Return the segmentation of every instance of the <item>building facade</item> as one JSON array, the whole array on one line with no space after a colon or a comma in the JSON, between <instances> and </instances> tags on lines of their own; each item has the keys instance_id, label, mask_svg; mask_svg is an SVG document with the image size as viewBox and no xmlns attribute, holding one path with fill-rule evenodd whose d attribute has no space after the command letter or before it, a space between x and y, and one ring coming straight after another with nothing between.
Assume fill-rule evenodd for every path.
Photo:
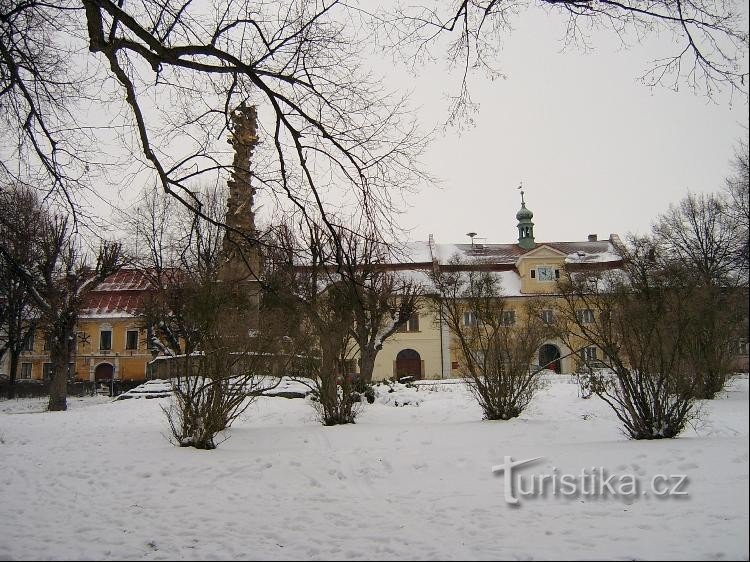
<instances>
[{"instance_id":1,"label":"building facade","mask_svg":"<svg viewBox=\"0 0 750 562\"><path fill-rule=\"evenodd\" d=\"M72 360L69 367L69 376L80 381L108 381L113 380L136 381L145 379L146 365L153 357L147 346L147 333L141 322L140 316L146 299L151 289L146 274L136 269L123 269L107 279L88 295L80 312L75 334L75 341L71 342ZM27 341L19 362L18 379L44 380L50 378L51 366L46 338L43 331L37 329Z\"/></svg>"},{"instance_id":2,"label":"building facade","mask_svg":"<svg viewBox=\"0 0 750 562\"><path fill-rule=\"evenodd\" d=\"M522 205L516 216L518 223L518 244L495 244L475 243L473 238L471 244L439 244L431 236L427 242L413 245L411 249L415 259L407 274L418 280L430 291L430 274L442 270L469 269L473 267L494 272L501 280L502 294L509 304L511 322L520 321L520 308L527 299L543 299L553 303L556 297L557 282L566 271L599 271L619 268L623 262L621 241L617 234L612 234L605 240L599 240L597 235L590 234L585 241L571 242L536 242L534 234L533 214L522 199ZM410 376L423 379L439 379L460 376L458 355L452 337L432 304L424 304L417 315L406 329L394 335L385 342L377 358L373 379L378 380ZM560 373L571 373L577 368L577 357L560 339L551 338L538 349L536 364ZM596 359L597 349L581 350L590 359ZM552 323L553 306L543 312ZM403 270L403 264L393 264L395 269ZM467 310L466 322L471 322L471 317Z\"/></svg>"}]
</instances>

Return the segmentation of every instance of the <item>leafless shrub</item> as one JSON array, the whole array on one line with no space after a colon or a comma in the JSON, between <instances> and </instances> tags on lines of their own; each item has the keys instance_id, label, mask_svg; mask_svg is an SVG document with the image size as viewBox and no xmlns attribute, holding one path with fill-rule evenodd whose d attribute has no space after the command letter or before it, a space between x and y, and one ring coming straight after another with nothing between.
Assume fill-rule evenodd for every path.
<instances>
[{"instance_id":1,"label":"leafless shrub","mask_svg":"<svg viewBox=\"0 0 750 562\"><path fill-rule=\"evenodd\" d=\"M587 387L610 405L621 423L625 434L634 439L650 439L669 438L679 435L696 415L695 394L702 381L690 364L690 325L694 320L688 288L678 283L656 264L654 246L647 240L634 238L623 270L596 274L573 273L559 284L563 303L559 311L560 333L565 335L570 349L581 349L593 346L600 354L596 361L599 369L589 368L587 375Z\"/></svg>"},{"instance_id":2,"label":"leafless shrub","mask_svg":"<svg viewBox=\"0 0 750 562\"><path fill-rule=\"evenodd\" d=\"M451 259L449 270L435 272L433 281L438 291L436 310L454 337L461 372L467 379L468 386L484 412L484 418L492 420L507 420L518 416L527 406L542 383L539 372L530 368L539 347L551 332L542 319L541 311L545 306L541 300L527 301L522 305L512 307L509 299L503 296L499 279L490 271L483 271L480 264L463 264L457 259Z\"/></svg>"}]
</instances>

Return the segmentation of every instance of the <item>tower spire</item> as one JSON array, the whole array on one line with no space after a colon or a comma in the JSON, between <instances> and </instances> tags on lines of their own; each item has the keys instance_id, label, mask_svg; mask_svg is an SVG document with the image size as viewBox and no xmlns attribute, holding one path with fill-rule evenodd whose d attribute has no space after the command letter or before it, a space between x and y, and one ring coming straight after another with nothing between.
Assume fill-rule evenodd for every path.
<instances>
[{"instance_id":1,"label":"tower spire","mask_svg":"<svg viewBox=\"0 0 750 562\"><path fill-rule=\"evenodd\" d=\"M518 188L520 190L521 198L521 209L517 212L516 217L519 222L517 226L519 235L518 240L519 246L524 249L533 249L535 245L533 229L534 223L532 222L533 214L530 210L526 208L524 196L523 184L521 183Z\"/></svg>"}]
</instances>

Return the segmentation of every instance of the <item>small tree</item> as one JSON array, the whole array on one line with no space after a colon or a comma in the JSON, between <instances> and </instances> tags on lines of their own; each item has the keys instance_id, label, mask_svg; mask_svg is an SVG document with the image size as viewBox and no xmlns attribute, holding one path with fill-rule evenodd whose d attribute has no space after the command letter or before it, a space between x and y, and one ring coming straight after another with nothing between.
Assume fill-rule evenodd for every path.
<instances>
[{"instance_id":1,"label":"small tree","mask_svg":"<svg viewBox=\"0 0 750 562\"><path fill-rule=\"evenodd\" d=\"M27 224L37 217L39 206L37 196L29 189L13 186L0 189L0 205L4 210L0 219L0 238L7 254L7 259L0 257L0 362L8 352L9 362L8 398L14 397L19 360L28 338L32 337L38 320L39 313L34 307L32 296L27 286L15 271L14 263L30 269L35 260L37 247L28 236L29 232L21 233L14 225Z\"/></svg>"},{"instance_id":2,"label":"small tree","mask_svg":"<svg viewBox=\"0 0 750 562\"><path fill-rule=\"evenodd\" d=\"M465 265L456 256L449 261L449 268L435 273L432 278L438 294L435 300L435 309L454 337L461 373L466 377L469 388L482 408L486 420L507 420L518 416L528 405L541 383L539 373L531 369L535 354L550 332L541 315L543 300L526 300L524 304L516 308L512 307L510 299L504 296L498 276L481 268L481 264Z\"/></svg>"},{"instance_id":3,"label":"small tree","mask_svg":"<svg viewBox=\"0 0 750 562\"><path fill-rule=\"evenodd\" d=\"M359 375L363 382L371 382L376 359L385 341L396 333L419 310L424 288L417 282L387 269L386 262L391 249L373 232L368 234L363 227L356 232L341 227L338 231L338 240L342 247L341 279L338 284L340 290L349 293L349 299L352 310L352 321L349 332L351 339L356 345L359 357Z\"/></svg>"},{"instance_id":4,"label":"small tree","mask_svg":"<svg viewBox=\"0 0 750 562\"><path fill-rule=\"evenodd\" d=\"M213 449L217 447L216 436L228 428L255 401L262 391L272 388L278 383L272 371L284 368L278 363L288 361L291 355L279 348L278 341L267 333L249 330L252 313L248 294L217 281L209 281L194 286L188 306L181 313L190 317L189 324L198 327L192 345L199 349L178 359L178 375L171 380L175 399L164 409L175 441L181 446L190 446L200 449Z\"/></svg>"},{"instance_id":5,"label":"small tree","mask_svg":"<svg viewBox=\"0 0 750 562\"><path fill-rule=\"evenodd\" d=\"M112 242L101 242L94 267L90 266L79 239L75 234L67 217L54 215L39 202L33 213L32 220L6 224L8 235L21 238L25 236L36 250L33 263L25 264L16 260L6 244L0 244L0 252L7 265L11 267L20 281L24 283L36 307L40 312L39 326L45 331L49 343L52 381L50 386L49 411L67 410L67 387L70 359L75 340L74 330L78 319L78 315L86 296L110 275L118 271L123 262L120 245Z\"/></svg>"},{"instance_id":6,"label":"small tree","mask_svg":"<svg viewBox=\"0 0 750 562\"><path fill-rule=\"evenodd\" d=\"M670 438L679 435L695 416L695 393L702 380L691 362L690 352L692 325L695 321L691 287L674 277L667 266L658 264L654 243L647 239L632 239L623 270L598 273L573 272L559 283L562 301L559 313L559 333L564 335L567 345L572 349L594 346L602 355L596 359L608 369L589 369L588 387L611 407L622 424L624 433L633 439L649 439ZM583 359L583 363L590 367L588 359Z\"/></svg>"},{"instance_id":7,"label":"small tree","mask_svg":"<svg viewBox=\"0 0 750 562\"><path fill-rule=\"evenodd\" d=\"M142 203L128 219L127 224L139 243L139 260L150 280L152 291L144 303L142 322L149 331L149 344L155 353L168 358L159 361L167 365L175 397L164 410L176 444L203 449L214 449L217 445L216 436L228 428L252 403L262 390L272 388L279 381L273 376L293 355L284 350L272 317L264 316L261 330L253 330L256 321L254 296L246 283L231 283L220 280L220 268L226 256L222 251L222 228L217 224L224 211L224 195L220 190L203 190L194 194L202 206L201 214L187 212L164 197L158 198L147 192Z\"/></svg>"},{"instance_id":8,"label":"small tree","mask_svg":"<svg viewBox=\"0 0 750 562\"><path fill-rule=\"evenodd\" d=\"M732 172L725 180L724 195L727 202L725 206L725 218L729 223L733 224L737 239L735 262L740 265L743 273L741 277L746 287L750 268L750 151L748 145L747 135L737 143L734 157L731 162Z\"/></svg>"},{"instance_id":9,"label":"small tree","mask_svg":"<svg viewBox=\"0 0 750 562\"><path fill-rule=\"evenodd\" d=\"M357 347L354 338L355 312L362 303L357 301L358 294L352 289L353 278L345 274L348 268L342 266L347 247L330 230L315 223L303 221L296 225L287 225L277 229L269 246L274 250L266 256L266 272L264 282L269 290L264 298L265 305L286 318L286 333L294 343L294 347L302 357L301 366L305 371L301 379L313 389L313 404L323 425L353 424L358 413L361 398L355 390L351 366L356 356Z\"/></svg>"},{"instance_id":10,"label":"small tree","mask_svg":"<svg viewBox=\"0 0 750 562\"><path fill-rule=\"evenodd\" d=\"M691 358L690 367L702 376L702 384L695 389L699 398L712 398L722 389L731 372L737 343L745 329L747 314L747 294L741 288L746 285L747 270L742 259L747 233L739 222L730 216L727 200L715 195L689 195L658 218L653 228L654 250L661 264L657 266L673 291L689 295L684 312L692 316L693 322L685 326L685 337L690 339L685 352ZM738 313L745 310L745 317Z\"/></svg>"}]
</instances>

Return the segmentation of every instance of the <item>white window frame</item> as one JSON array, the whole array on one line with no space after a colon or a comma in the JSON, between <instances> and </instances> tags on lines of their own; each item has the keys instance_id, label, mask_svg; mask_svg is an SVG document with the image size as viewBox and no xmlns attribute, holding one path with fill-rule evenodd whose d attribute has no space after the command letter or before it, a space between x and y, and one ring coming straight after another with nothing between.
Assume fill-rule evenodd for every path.
<instances>
[{"instance_id":1,"label":"white window frame","mask_svg":"<svg viewBox=\"0 0 750 562\"><path fill-rule=\"evenodd\" d=\"M596 346L588 346L581 349L581 358L586 362L591 362L598 361L597 350Z\"/></svg>"},{"instance_id":2,"label":"white window frame","mask_svg":"<svg viewBox=\"0 0 750 562\"><path fill-rule=\"evenodd\" d=\"M551 309L543 309L541 313L541 318L544 324L549 325L550 325L555 322L554 321L554 311Z\"/></svg>"},{"instance_id":3,"label":"white window frame","mask_svg":"<svg viewBox=\"0 0 750 562\"><path fill-rule=\"evenodd\" d=\"M581 309L576 311L577 317L579 322L583 324L589 324L595 322L593 310L589 309Z\"/></svg>"}]
</instances>

